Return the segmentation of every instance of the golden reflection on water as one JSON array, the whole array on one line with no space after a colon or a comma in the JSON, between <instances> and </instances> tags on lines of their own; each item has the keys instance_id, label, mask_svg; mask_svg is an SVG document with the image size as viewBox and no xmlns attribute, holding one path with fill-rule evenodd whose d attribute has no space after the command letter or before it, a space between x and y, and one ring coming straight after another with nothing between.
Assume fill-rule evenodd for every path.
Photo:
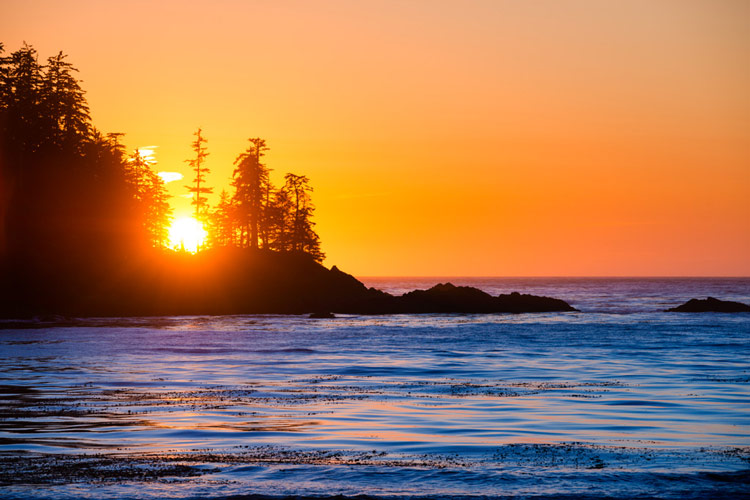
<instances>
[{"instance_id":1,"label":"golden reflection on water","mask_svg":"<svg viewBox=\"0 0 750 500\"><path fill-rule=\"evenodd\" d=\"M167 439L150 441L149 448L194 446L198 443L227 440L230 434L235 443L278 443L280 434L288 435L282 441L336 443L369 442L400 443L404 446L421 443L461 444L468 446L502 445L516 442L537 443L568 439L572 433L593 441L638 441L646 432L651 443L669 443L678 433L683 441L700 443L717 435L724 435L735 430L730 424L683 422L676 419L670 406L646 405L616 410L587 412L589 405L577 406L578 400L566 401L556 398L539 398L537 394L526 397L495 397L484 394L458 397L450 394L434 395L418 400L356 398L361 395L346 385L350 398L318 398L321 384L314 390L285 387L283 383L269 383L268 387L295 399L280 402L267 394L255 400L256 389L222 391L217 389L191 395L142 393L137 397L123 395L126 400L136 400L144 404L144 413L132 412L127 415L110 415L107 421L110 426L122 420L169 434ZM667 432L653 429L658 422L669 425Z\"/></svg>"}]
</instances>

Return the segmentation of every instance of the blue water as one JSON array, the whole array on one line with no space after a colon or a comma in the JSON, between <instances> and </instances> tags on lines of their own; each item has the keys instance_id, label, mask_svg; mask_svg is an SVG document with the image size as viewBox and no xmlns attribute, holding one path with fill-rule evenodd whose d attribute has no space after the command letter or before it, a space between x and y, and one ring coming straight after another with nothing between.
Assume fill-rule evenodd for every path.
<instances>
[{"instance_id":1,"label":"blue water","mask_svg":"<svg viewBox=\"0 0 750 500\"><path fill-rule=\"evenodd\" d=\"M249 316L85 319L72 325L0 330L0 458L78 458L100 463L103 457L140 460L139 468L168 461L192 468L196 476L120 477L98 480L89 475L0 483L0 496L12 498L197 498L259 495L264 498L368 495L375 498L663 498L750 497L750 314L686 314L661 312L694 297L711 296L750 303L750 279L552 279L450 278L454 284L476 286L494 294L517 291L563 298L583 312L534 314L341 316L328 321L295 316ZM367 285L398 293L448 280L432 278L363 279ZM10 473L13 462L0 462Z\"/></svg>"}]
</instances>

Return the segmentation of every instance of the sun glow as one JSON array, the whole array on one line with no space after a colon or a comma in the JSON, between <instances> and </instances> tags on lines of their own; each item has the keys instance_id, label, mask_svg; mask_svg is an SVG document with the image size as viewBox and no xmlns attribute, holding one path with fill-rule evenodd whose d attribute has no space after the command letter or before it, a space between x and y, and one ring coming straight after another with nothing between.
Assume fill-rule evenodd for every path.
<instances>
[{"instance_id":1,"label":"sun glow","mask_svg":"<svg viewBox=\"0 0 750 500\"><path fill-rule=\"evenodd\" d=\"M183 250L194 253L203 245L207 236L207 232L199 221L192 217L181 217L174 220L169 230L169 236L170 244L174 249Z\"/></svg>"}]
</instances>

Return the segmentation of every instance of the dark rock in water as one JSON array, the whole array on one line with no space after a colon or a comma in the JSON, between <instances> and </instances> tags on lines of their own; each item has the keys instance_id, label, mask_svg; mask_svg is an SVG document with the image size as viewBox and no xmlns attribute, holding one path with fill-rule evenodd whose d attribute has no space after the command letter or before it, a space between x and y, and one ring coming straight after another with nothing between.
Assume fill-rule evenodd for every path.
<instances>
[{"instance_id":1,"label":"dark rock in water","mask_svg":"<svg viewBox=\"0 0 750 500\"><path fill-rule=\"evenodd\" d=\"M739 302L719 300L713 297L708 297L705 299L692 299L678 307L667 309L666 312L728 312L732 313L737 312L750 312L750 306Z\"/></svg>"},{"instance_id":2,"label":"dark rock in water","mask_svg":"<svg viewBox=\"0 0 750 500\"><path fill-rule=\"evenodd\" d=\"M309 315L310 320L311 319L329 319L337 317L332 313L330 312L314 312Z\"/></svg>"},{"instance_id":3,"label":"dark rock in water","mask_svg":"<svg viewBox=\"0 0 750 500\"><path fill-rule=\"evenodd\" d=\"M416 290L405 294L397 298L400 307L404 312L431 313L453 312L466 313L483 313L496 312L495 298L488 294L476 288L464 286L455 286L449 282L444 284L438 284L427 290Z\"/></svg>"},{"instance_id":4,"label":"dark rock in water","mask_svg":"<svg viewBox=\"0 0 750 500\"><path fill-rule=\"evenodd\" d=\"M525 294L521 294L517 292L512 292L511 294L503 295L499 295L496 299L502 312L522 313L527 312L547 312L570 311L578 312L578 310L562 300L548 297Z\"/></svg>"},{"instance_id":5,"label":"dark rock in water","mask_svg":"<svg viewBox=\"0 0 750 500\"><path fill-rule=\"evenodd\" d=\"M456 286L450 283L436 285L428 290L416 290L397 297L391 297L387 300L381 299L368 303L370 313L508 313L578 311L564 301L557 299L514 293L495 297L476 288L464 286Z\"/></svg>"}]
</instances>

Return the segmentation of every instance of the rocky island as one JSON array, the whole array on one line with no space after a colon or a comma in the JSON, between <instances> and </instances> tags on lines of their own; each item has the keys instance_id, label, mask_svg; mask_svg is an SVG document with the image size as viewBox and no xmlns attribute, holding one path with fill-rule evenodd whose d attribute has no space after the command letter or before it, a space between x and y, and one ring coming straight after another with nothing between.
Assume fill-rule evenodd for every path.
<instances>
[{"instance_id":1,"label":"rocky island","mask_svg":"<svg viewBox=\"0 0 750 500\"><path fill-rule=\"evenodd\" d=\"M668 312L690 312L694 313L705 312L727 312L731 313L740 312L750 312L750 306L739 302L720 300L713 297L708 297L705 299L698 299L694 298L679 306L665 310Z\"/></svg>"}]
</instances>

